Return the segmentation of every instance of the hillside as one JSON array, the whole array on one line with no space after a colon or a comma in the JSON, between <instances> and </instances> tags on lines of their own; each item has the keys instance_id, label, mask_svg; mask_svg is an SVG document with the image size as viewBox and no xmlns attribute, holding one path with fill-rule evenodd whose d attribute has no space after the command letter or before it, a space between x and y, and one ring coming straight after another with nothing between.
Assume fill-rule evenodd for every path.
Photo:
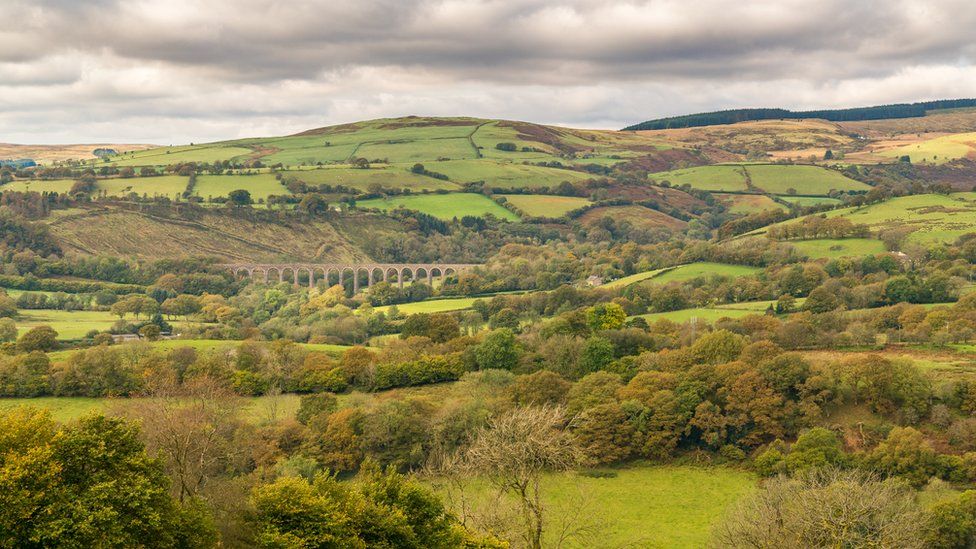
<instances>
[{"instance_id":1,"label":"hillside","mask_svg":"<svg viewBox=\"0 0 976 549\"><path fill-rule=\"evenodd\" d=\"M801 111L794 111L778 108L733 109L650 120L626 127L624 131L668 129L718 125L761 120L782 119L819 119L837 122L846 121L877 120L922 117L930 111L949 109L976 107L976 99L955 99L863 107L843 109L828 109Z\"/></svg>"}]
</instances>

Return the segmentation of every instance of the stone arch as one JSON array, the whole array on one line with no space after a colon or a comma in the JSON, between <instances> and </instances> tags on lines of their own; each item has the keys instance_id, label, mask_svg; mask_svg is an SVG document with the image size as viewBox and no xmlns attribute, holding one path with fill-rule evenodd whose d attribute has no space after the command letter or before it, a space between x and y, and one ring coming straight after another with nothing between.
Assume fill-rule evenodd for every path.
<instances>
[{"instance_id":1,"label":"stone arch","mask_svg":"<svg viewBox=\"0 0 976 549\"><path fill-rule=\"evenodd\" d=\"M264 281L271 283L275 281L275 278L277 278L279 282L282 281L282 274L281 270L279 266L270 266L266 268L266 280ZM275 273L272 275L271 273Z\"/></svg>"}]
</instances>

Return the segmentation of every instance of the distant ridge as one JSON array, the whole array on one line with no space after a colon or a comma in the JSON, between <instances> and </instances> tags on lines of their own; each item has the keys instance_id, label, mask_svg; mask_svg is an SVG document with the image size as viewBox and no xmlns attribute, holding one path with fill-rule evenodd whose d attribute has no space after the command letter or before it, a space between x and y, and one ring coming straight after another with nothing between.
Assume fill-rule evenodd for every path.
<instances>
[{"instance_id":1,"label":"distant ridge","mask_svg":"<svg viewBox=\"0 0 976 549\"><path fill-rule=\"evenodd\" d=\"M976 99L952 99L854 108L805 111L794 111L776 108L754 108L725 110L657 119L643 122L623 128L624 131L652 130L697 127L701 126L731 124L748 121L778 119L823 119L831 121L852 121L920 117L925 115L927 111L943 109L976 107Z\"/></svg>"}]
</instances>

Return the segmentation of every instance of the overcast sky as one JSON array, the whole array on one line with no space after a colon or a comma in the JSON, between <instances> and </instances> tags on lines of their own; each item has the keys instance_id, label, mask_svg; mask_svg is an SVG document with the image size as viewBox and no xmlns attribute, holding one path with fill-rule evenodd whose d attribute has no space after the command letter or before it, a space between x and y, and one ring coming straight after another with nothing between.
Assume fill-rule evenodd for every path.
<instances>
[{"instance_id":1,"label":"overcast sky","mask_svg":"<svg viewBox=\"0 0 976 549\"><path fill-rule=\"evenodd\" d=\"M840 107L941 98L976 97L976 0L673 1L549 0L0 0L0 142L35 143L104 142L178 143L291 133L314 127L380 117L410 115L464 115L525 120L582 127L615 128L651 118L707 110L752 106L799 108Z\"/></svg>"}]
</instances>

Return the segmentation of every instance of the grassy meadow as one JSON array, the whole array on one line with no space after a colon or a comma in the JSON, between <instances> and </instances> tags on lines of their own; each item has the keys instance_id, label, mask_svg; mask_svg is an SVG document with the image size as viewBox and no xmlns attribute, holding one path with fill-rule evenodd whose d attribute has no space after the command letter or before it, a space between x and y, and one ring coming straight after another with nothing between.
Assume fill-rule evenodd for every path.
<instances>
[{"instance_id":1,"label":"grassy meadow","mask_svg":"<svg viewBox=\"0 0 976 549\"><path fill-rule=\"evenodd\" d=\"M730 212L737 215L747 215L767 210L786 210L787 207L777 202L768 196L759 194L754 195L750 194L716 194L715 196L727 204Z\"/></svg>"},{"instance_id":2,"label":"grassy meadow","mask_svg":"<svg viewBox=\"0 0 976 549\"><path fill-rule=\"evenodd\" d=\"M697 308L687 309L657 313L651 313L638 316L650 323L660 320L667 320L678 323L682 323L690 321L707 322L714 322L723 318L739 318L754 314L762 314L762 311L758 311L746 309L738 309L713 307L711 308Z\"/></svg>"},{"instance_id":3,"label":"grassy meadow","mask_svg":"<svg viewBox=\"0 0 976 549\"><path fill-rule=\"evenodd\" d=\"M791 194L790 189L796 190L796 194L807 195L826 195L830 190L845 191L866 191L872 188L867 185L849 178L837 171L817 166L801 165L753 164L744 166L753 186L772 194Z\"/></svg>"},{"instance_id":4,"label":"grassy meadow","mask_svg":"<svg viewBox=\"0 0 976 549\"><path fill-rule=\"evenodd\" d=\"M967 157L976 157L976 132L949 135L935 138L881 152L882 157L897 158L908 155L913 163L923 163L942 164L950 161Z\"/></svg>"},{"instance_id":5,"label":"grassy meadow","mask_svg":"<svg viewBox=\"0 0 976 549\"><path fill-rule=\"evenodd\" d=\"M383 210L391 210L401 206L405 208L422 212L444 220L449 220L466 216L482 216L489 214L504 220L519 220L516 215L483 195L471 193L453 193L449 194L435 194L396 196L384 198L365 200L357 202L357 206L363 208L377 208Z\"/></svg>"},{"instance_id":6,"label":"grassy meadow","mask_svg":"<svg viewBox=\"0 0 976 549\"><path fill-rule=\"evenodd\" d=\"M753 275L763 270L756 267L707 262L700 262L683 265L667 270L652 278L648 279L648 283L661 284L676 281L683 281L703 277L713 276L736 277Z\"/></svg>"},{"instance_id":7,"label":"grassy meadow","mask_svg":"<svg viewBox=\"0 0 976 549\"><path fill-rule=\"evenodd\" d=\"M174 175L163 175L165 176L100 179L97 184L97 189L109 195L126 195L130 193L135 193L139 195L156 196L164 196L172 198L183 193L186 189L189 177Z\"/></svg>"},{"instance_id":8,"label":"grassy meadow","mask_svg":"<svg viewBox=\"0 0 976 549\"><path fill-rule=\"evenodd\" d=\"M658 182L669 181L672 187L686 185L696 189L719 192L742 191L748 191L747 180L744 167L736 165L710 165L650 174L650 178Z\"/></svg>"},{"instance_id":9,"label":"grassy meadow","mask_svg":"<svg viewBox=\"0 0 976 549\"><path fill-rule=\"evenodd\" d=\"M290 194L287 188L276 179L275 174L267 173L261 173L252 175L201 175L197 177L197 181L193 193L205 199L212 197L227 197L231 191L242 189L248 191L254 201L265 200L271 195L285 195Z\"/></svg>"},{"instance_id":10,"label":"grassy meadow","mask_svg":"<svg viewBox=\"0 0 976 549\"><path fill-rule=\"evenodd\" d=\"M706 546L711 535L711 528L722 518L729 507L756 488L756 479L753 473L724 467L662 466L637 466L599 470L600 475L585 475L577 473L551 474L544 479L543 491L553 510L582 510L580 516L573 518L574 526L592 527L591 535L584 545L595 548L646 547L655 548L696 548ZM493 492L484 480L474 479L463 485L468 510L484 513L496 505ZM549 538L547 546L556 546L556 539Z\"/></svg>"},{"instance_id":11,"label":"grassy meadow","mask_svg":"<svg viewBox=\"0 0 976 549\"><path fill-rule=\"evenodd\" d=\"M604 206L591 209L578 218L585 224L594 224L609 216L614 222L618 223L626 221L634 226L651 230L661 228L673 230L680 230L686 226L686 222L656 210L637 205L624 205L620 206Z\"/></svg>"},{"instance_id":12,"label":"grassy meadow","mask_svg":"<svg viewBox=\"0 0 976 549\"><path fill-rule=\"evenodd\" d=\"M846 239L820 239L792 241L788 242L802 254L812 259L862 256L884 253L886 249L883 242L879 240L866 238L850 238Z\"/></svg>"},{"instance_id":13,"label":"grassy meadow","mask_svg":"<svg viewBox=\"0 0 976 549\"><path fill-rule=\"evenodd\" d=\"M509 202L529 216L555 218L562 217L568 212L590 204L590 200L584 198L548 195L527 195L516 194L512 195L501 195Z\"/></svg>"}]
</instances>

